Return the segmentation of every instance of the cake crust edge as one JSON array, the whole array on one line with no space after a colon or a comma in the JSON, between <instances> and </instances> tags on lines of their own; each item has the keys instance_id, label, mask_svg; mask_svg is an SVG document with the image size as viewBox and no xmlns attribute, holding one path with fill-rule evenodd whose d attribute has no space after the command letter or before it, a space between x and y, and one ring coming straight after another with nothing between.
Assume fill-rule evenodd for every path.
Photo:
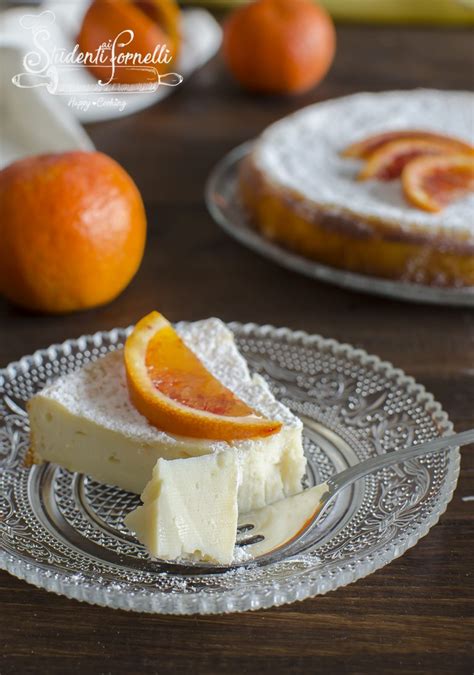
<instances>
[{"instance_id":1,"label":"cake crust edge","mask_svg":"<svg viewBox=\"0 0 474 675\"><path fill-rule=\"evenodd\" d=\"M346 211L340 211L307 199L303 195L274 183L258 168L255 151L242 161L239 168L238 185L239 195L252 223L266 238L308 258L330 266L366 275L417 283L433 286L452 287L474 286L474 242L462 233L458 235L427 231L419 228L410 231L378 218L363 218Z\"/></svg>"}]
</instances>

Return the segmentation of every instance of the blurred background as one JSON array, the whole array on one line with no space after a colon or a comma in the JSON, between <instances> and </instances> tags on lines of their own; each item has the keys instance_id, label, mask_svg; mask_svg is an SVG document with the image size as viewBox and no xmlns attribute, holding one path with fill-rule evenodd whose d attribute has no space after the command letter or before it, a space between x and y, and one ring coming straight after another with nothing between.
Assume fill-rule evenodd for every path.
<instances>
[{"instance_id":1,"label":"blurred background","mask_svg":"<svg viewBox=\"0 0 474 675\"><path fill-rule=\"evenodd\" d=\"M320 0L319 4L326 8L336 21L352 21L362 23L382 22L395 23L407 23L416 22L428 24L450 24L465 23L472 24L473 20L472 11L474 5L473 0L333 0ZM215 0L189 1L185 0L180 3L184 6L200 6L219 11L224 11L248 4L248 0Z\"/></svg>"},{"instance_id":2,"label":"blurred background","mask_svg":"<svg viewBox=\"0 0 474 675\"><path fill-rule=\"evenodd\" d=\"M222 53L219 27L242 2L180 2L183 15L193 7L210 11L188 22L187 62L177 65L185 81L162 98L144 106L92 115L59 101L58 97L16 89L7 76L9 101L0 95L0 152L25 154L69 147L94 148L117 161L134 181L143 199L148 223L147 242L142 263L128 286L108 303L86 310L60 315L22 308L0 296L0 367L55 342L131 324L155 308L174 321L218 316L225 321L268 323L316 333L366 349L401 368L421 382L447 410L457 432L473 426L474 372L474 314L472 308L414 303L351 291L288 271L235 242L213 221L204 201L205 184L214 166L233 148L259 135L269 124L307 105L358 92L421 88L472 90L474 82L474 3L468 0L320 0L335 22L336 50L326 73L306 91L289 95L249 92L237 83ZM14 672L38 672L38 663L47 663L52 673L87 672L92 662L99 672L148 672L179 658L186 666L183 672L280 672L309 672L319 663L329 672L387 673L387 658L404 672L471 672L471 646L467 622L469 599L466 541L472 541L472 505L462 501L461 496L474 494L472 453L465 453L458 491L443 520L419 545L384 571L332 594L283 608L238 616L183 619L134 615L76 604L36 589L0 572L3 595L1 634L17 659ZM7 45L15 30L0 13L0 34ZM71 17L74 2L59 1L66 26ZM2 0L2 9L37 4ZM74 641L65 640L64 628L74 621ZM5 54L0 54L0 71L7 75ZM75 37L81 25L72 24L69 35Z\"/></svg>"}]
</instances>

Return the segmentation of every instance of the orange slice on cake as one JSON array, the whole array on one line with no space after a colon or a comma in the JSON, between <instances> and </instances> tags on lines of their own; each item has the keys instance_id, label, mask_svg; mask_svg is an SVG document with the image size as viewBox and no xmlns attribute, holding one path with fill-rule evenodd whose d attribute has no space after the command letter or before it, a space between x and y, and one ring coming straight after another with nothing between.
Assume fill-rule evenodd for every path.
<instances>
[{"instance_id":1,"label":"orange slice on cake","mask_svg":"<svg viewBox=\"0 0 474 675\"><path fill-rule=\"evenodd\" d=\"M420 208L432 212L438 212L452 202L463 197L468 193L474 190L474 157L470 155L441 155L437 156L423 156L409 162L402 171L402 183L405 196L411 203Z\"/></svg>"},{"instance_id":2,"label":"orange slice on cake","mask_svg":"<svg viewBox=\"0 0 474 675\"><path fill-rule=\"evenodd\" d=\"M266 419L240 399L209 372L193 351L189 349L164 316L157 312L152 312L138 322L126 342L124 352L127 380L130 398L134 406L153 425L172 434L204 439L229 441L268 436L278 432L282 426L280 422Z\"/></svg>"},{"instance_id":3,"label":"orange slice on cake","mask_svg":"<svg viewBox=\"0 0 474 675\"><path fill-rule=\"evenodd\" d=\"M367 158L375 151L384 145L393 141L410 140L419 140L449 143L452 148L453 152L459 153L472 152L472 147L467 143L459 139L444 135L439 133L413 129L398 130L380 133L370 136L348 146L341 152L342 156L360 159Z\"/></svg>"},{"instance_id":4,"label":"orange slice on cake","mask_svg":"<svg viewBox=\"0 0 474 675\"><path fill-rule=\"evenodd\" d=\"M392 141L381 146L370 154L363 168L358 176L358 180L363 180L376 179L384 181L389 181L399 177L407 163L420 156L430 155L453 154L456 150L455 145L449 140L433 140L411 139L409 140L400 140Z\"/></svg>"}]
</instances>

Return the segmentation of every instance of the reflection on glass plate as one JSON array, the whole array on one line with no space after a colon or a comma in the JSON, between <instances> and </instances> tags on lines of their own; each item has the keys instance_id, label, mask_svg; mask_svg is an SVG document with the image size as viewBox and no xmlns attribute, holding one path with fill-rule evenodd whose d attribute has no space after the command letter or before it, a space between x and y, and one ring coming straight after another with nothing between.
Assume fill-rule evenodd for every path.
<instances>
[{"instance_id":1,"label":"reflection on glass plate","mask_svg":"<svg viewBox=\"0 0 474 675\"><path fill-rule=\"evenodd\" d=\"M447 507L457 480L460 456L455 449L383 470L342 493L316 528L309 530L284 549L259 562L243 563L227 568L160 563L149 558L144 548L135 541L123 524L123 517L138 504L139 497L49 464L26 469L23 462L30 442L25 402L45 384L123 345L127 330L119 329L67 341L28 356L0 371L0 566L17 576L46 589L92 603L137 611L180 614L230 612L269 607L320 594L359 579L393 560L425 535ZM445 412L422 387L389 364L352 347L299 332L265 326L230 324L238 346L253 370L265 376L276 396L303 419L305 450L308 459L307 486L324 481L327 477L369 456L391 451L450 432L452 427Z\"/></svg>"},{"instance_id":2,"label":"reflection on glass plate","mask_svg":"<svg viewBox=\"0 0 474 675\"><path fill-rule=\"evenodd\" d=\"M234 149L217 164L209 177L206 188L206 200L209 211L218 224L230 235L249 248L287 268L319 280L357 291L386 296L406 301L465 306L474 306L474 288L455 288L451 289L431 287L418 284L387 280L346 271L318 263L286 249L268 240L252 226L238 197L237 190L238 167L242 159L251 151L253 142L248 142Z\"/></svg>"}]
</instances>

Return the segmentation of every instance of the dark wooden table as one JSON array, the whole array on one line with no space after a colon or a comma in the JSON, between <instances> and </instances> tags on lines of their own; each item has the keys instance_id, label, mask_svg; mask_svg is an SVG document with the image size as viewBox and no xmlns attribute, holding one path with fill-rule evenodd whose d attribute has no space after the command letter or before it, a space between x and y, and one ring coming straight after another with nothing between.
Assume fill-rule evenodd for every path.
<instances>
[{"instance_id":1,"label":"dark wooden table","mask_svg":"<svg viewBox=\"0 0 474 675\"><path fill-rule=\"evenodd\" d=\"M423 382L448 411L458 431L474 425L474 311L466 309L413 305L344 291L283 270L234 243L212 221L203 203L203 185L213 164L232 147L258 134L268 123L310 102L357 91L418 87L470 88L473 69L472 36L464 30L339 27L339 50L330 76L316 91L292 100L250 97L234 87L217 58L164 102L135 116L91 126L88 130L98 148L120 161L137 182L146 202L149 221L148 247L141 270L127 291L111 305L94 311L59 318L31 316L0 301L0 366L53 342L97 330L127 325L155 307L174 320L218 316L225 320L267 322L318 333L352 343L393 362ZM446 514L425 539L399 559L364 580L324 596L280 608L239 615L182 618L133 614L81 604L37 589L5 573L0 573L0 675L12 673L235 673L472 673L472 647L473 505L462 498L474 494L473 450L464 452L460 483Z\"/></svg>"}]
</instances>

